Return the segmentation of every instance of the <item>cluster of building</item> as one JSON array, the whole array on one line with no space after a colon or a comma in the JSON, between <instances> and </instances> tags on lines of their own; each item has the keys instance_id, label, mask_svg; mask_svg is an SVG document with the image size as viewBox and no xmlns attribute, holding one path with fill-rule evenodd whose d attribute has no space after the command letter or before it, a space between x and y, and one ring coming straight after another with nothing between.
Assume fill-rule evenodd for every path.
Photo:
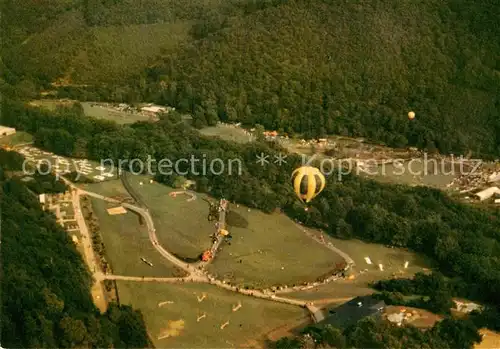
<instances>
[{"instance_id":1,"label":"cluster of building","mask_svg":"<svg viewBox=\"0 0 500 349\"><path fill-rule=\"evenodd\" d=\"M471 198L481 202L485 202L492 199L495 204L500 204L500 172L496 163L493 168L481 168L480 172L462 175L454 179L448 186L460 191L461 194L464 194L477 191ZM465 200L470 200L471 196L465 196Z\"/></svg>"},{"instance_id":2,"label":"cluster of building","mask_svg":"<svg viewBox=\"0 0 500 349\"><path fill-rule=\"evenodd\" d=\"M153 117L157 116L162 113L167 113L171 111L175 110L175 108L151 104L147 104L143 106L139 107L134 107L128 104L124 103L118 103L120 104L112 103L92 103L90 107L98 107L115 110L115 111L120 112L135 113L139 113L146 116Z\"/></svg>"},{"instance_id":3,"label":"cluster of building","mask_svg":"<svg viewBox=\"0 0 500 349\"><path fill-rule=\"evenodd\" d=\"M43 208L44 209L53 212L56 217L58 223L63 227L69 232L78 232L79 228L76 220L74 212L72 212L73 208L71 194L72 193L68 192L57 194L39 194L39 201ZM75 241L74 237L72 241Z\"/></svg>"},{"instance_id":4,"label":"cluster of building","mask_svg":"<svg viewBox=\"0 0 500 349\"><path fill-rule=\"evenodd\" d=\"M500 171L496 168L498 164L494 164L491 169L484 166L481 166L480 170L477 170L472 173L466 173L459 176L455 178L452 182L446 186L460 191L460 193L467 193L489 185L491 185L497 182L500 182Z\"/></svg>"}]
</instances>

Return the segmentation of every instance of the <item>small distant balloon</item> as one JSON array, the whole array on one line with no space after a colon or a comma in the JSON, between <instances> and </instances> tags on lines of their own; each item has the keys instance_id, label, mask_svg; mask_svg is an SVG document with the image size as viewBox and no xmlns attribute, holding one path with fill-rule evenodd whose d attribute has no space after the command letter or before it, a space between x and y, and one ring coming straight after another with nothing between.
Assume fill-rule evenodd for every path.
<instances>
[{"instance_id":1,"label":"small distant balloon","mask_svg":"<svg viewBox=\"0 0 500 349\"><path fill-rule=\"evenodd\" d=\"M415 118L415 113L412 111L411 110L408 114L408 118L411 120Z\"/></svg>"}]
</instances>

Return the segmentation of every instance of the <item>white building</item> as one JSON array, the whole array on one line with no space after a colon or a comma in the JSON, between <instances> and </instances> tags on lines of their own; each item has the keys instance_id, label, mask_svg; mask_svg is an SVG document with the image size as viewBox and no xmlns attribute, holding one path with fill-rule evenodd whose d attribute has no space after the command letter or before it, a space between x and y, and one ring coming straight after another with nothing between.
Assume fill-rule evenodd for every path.
<instances>
[{"instance_id":1,"label":"white building","mask_svg":"<svg viewBox=\"0 0 500 349\"><path fill-rule=\"evenodd\" d=\"M142 107L141 110L143 112L150 115L155 115L161 112L166 112L168 111L167 108L160 106L150 105L148 106Z\"/></svg>"},{"instance_id":2,"label":"white building","mask_svg":"<svg viewBox=\"0 0 500 349\"><path fill-rule=\"evenodd\" d=\"M476 197L481 201L487 200L494 196L496 194L500 194L500 189L497 187L491 187L489 188L488 188L475 194Z\"/></svg>"},{"instance_id":3,"label":"white building","mask_svg":"<svg viewBox=\"0 0 500 349\"><path fill-rule=\"evenodd\" d=\"M11 135L16 133L16 129L0 125L0 138L4 136L6 136Z\"/></svg>"},{"instance_id":4,"label":"white building","mask_svg":"<svg viewBox=\"0 0 500 349\"><path fill-rule=\"evenodd\" d=\"M46 198L45 194L40 194L39 197L39 201L42 205L45 204Z\"/></svg>"}]
</instances>

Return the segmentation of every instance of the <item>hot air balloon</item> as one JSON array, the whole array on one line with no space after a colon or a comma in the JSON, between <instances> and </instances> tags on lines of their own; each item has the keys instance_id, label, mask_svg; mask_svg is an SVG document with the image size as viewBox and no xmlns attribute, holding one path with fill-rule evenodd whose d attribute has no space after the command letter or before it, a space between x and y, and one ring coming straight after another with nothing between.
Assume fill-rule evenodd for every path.
<instances>
[{"instance_id":1,"label":"hot air balloon","mask_svg":"<svg viewBox=\"0 0 500 349\"><path fill-rule=\"evenodd\" d=\"M413 120L415 117L415 113L412 111L411 110L408 114L408 118L411 120Z\"/></svg>"},{"instance_id":2,"label":"hot air balloon","mask_svg":"<svg viewBox=\"0 0 500 349\"><path fill-rule=\"evenodd\" d=\"M297 195L301 201L308 203L315 197L324 189L325 185L325 178L323 174L317 168L309 166L304 166L294 170L291 177L293 185L294 190Z\"/></svg>"}]
</instances>

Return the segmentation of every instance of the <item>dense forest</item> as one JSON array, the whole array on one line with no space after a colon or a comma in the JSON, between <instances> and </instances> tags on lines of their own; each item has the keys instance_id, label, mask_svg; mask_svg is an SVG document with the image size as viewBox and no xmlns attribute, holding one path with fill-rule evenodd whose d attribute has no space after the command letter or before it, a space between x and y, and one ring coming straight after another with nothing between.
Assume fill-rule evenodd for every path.
<instances>
[{"instance_id":1,"label":"dense forest","mask_svg":"<svg viewBox=\"0 0 500 349\"><path fill-rule=\"evenodd\" d=\"M1 316L1 345L6 348L24 348L28 347L45 348L91 347L108 348L137 348L150 347L149 341L141 314L129 307L111 304L107 312L101 316L92 302L90 294L91 278L80 256L66 231L56 223L54 216L41 210L37 195L18 179L9 175L21 169L22 159L17 153L0 150L0 202L2 251L1 258L2 269L1 298L2 307ZM54 177L50 179L35 176L34 181L39 183L33 187L39 189L48 188L52 191L65 191L65 184L47 185L56 181Z\"/></svg>"},{"instance_id":2,"label":"dense forest","mask_svg":"<svg viewBox=\"0 0 500 349\"><path fill-rule=\"evenodd\" d=\"M303 133L305 137L319 137L328 133L366 137L398 147L410 144L443 152L472 150L477 153L500 153L498 134L500 128L498 92L500 88L500 43L492 33L471 30L480 19L460 8L462 3L450 1L379 1L362 4L350 1L295 1L291 0L233 20L228 28L209 35L174 55L167 54L161 62L149 70L149 80L155 83L151 90L156 100L190 110L196 118L203 119L215 112L223 121L240 121L246 124L260 123L268 129ZM491 9L489 21L500 21L499 6ZM483 2L474 2L475 10L486 16ZM417 113L417 119L410 123L406 115L411 109Z\"/></svg>"},{"instance_id":3,"label":"dense forest","mask_svg":"<svg viewBox=\"0 0 500 349\"><path fill-rule=\"evenodd\" d=\"M29 2L22 6L6 0L3 28L7 38L2 50L4 89L12 93L36 96L40 89L51 89L50 82L63 77L60 95L89 100L108 100L134 102L147 100L172 105L192 113L198 126L212 124L217 120L242 122L249 125L262 124L267 128L314 137L330 134L362 136L397 147L408 144L445 153L471 151L480 156L498 156L500 152L500 47L499 34L500 9L493 1L431 0L423 2L391 0L369 2L318 0L299 1L265 0L193 0L181 3L157 0L137 1L116 1L104 0ZM411 110L416 112L417 118L410 123L406 115Z\"/></svg>"}]
</instances>

